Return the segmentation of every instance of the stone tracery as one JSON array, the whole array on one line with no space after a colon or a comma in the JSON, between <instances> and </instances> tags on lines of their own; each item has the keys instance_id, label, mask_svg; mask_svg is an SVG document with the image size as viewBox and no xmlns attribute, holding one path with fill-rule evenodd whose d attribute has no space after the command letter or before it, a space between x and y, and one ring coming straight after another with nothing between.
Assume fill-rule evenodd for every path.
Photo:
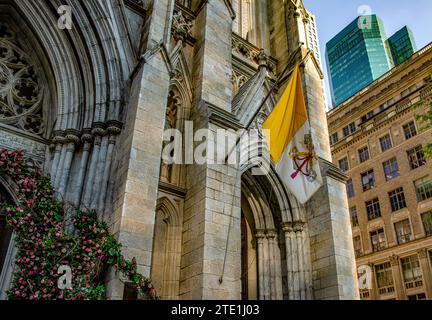
<instances>
[{"instance_id":1,"label":"stone tracery","mask_svg":"<svg viewBox=\"0 0 432 320\"><path fill-rule=\"evenodd\" d=\"M16 35L7 25L3 24L0 27L0 123L11 125L23 130L29 132L42 136L45 130L42 118L42 107L44 96L45 86L41 78L40 72L30 57L19 45L16 41Z\"/></svg>"}]
</instances>

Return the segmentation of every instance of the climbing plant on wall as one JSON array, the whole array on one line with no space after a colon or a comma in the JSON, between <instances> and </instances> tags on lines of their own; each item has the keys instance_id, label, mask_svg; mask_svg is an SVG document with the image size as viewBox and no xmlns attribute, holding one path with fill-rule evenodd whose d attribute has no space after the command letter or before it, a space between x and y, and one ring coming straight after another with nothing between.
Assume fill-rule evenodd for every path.
<instances>
[{"instance_id":1,"label":"climbing plant on wall","mask_svg":"<svg viewBox=\"0 0 432 320\"><path fill-rule=\"evenodd\" d=\"M109 231L107 223L99 221L95 211L82 211L74 208L75 213L71 219L67 218L67 205L57 200L49 178L42 175L24 156L23 151L11 151L2 149L0 153L0 176L12 181L15 186L15 192L18 199L17 203L1 203L2 208L7 214L7 222L14 232L17 251L12 286L8 293L9 299L44 300L83 300L104 299L105 293L104 276L109 267L113 267L116 271L122 274L137 287L139 295L148 299L157 299L156 293L149 279L138 273L135 258L131 261L124 258L121 252L121 245ZM62 279L63 273L58 273L60 266L66 266L70 268L72 276L71 287Z\"/></svg>"}]
</instances>

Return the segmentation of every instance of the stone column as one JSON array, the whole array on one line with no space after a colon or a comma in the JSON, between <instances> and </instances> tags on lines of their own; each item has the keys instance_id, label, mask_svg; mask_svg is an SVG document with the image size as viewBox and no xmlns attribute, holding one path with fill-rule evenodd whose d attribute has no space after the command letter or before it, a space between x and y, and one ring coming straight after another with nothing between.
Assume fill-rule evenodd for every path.
<instances>
[{"instance_id":1,"label":"stone column","mask_svg":"<svg viewBox=\"0 0 432 320\"><path fill-rule=\"evenodd\" d=\"M313 278L320 281L314 281L314 289L315 299L350 299L359 299L357 272L352 237L345 182L347 177L336 167L329 162L320 159L320 167L323 180L323 186L306 205L307 215L307 222L310 239L311 257Z\"/></svg>"},{"instance_id":2,"label":"stone column","mask_svg":"<svg viewBox=\"0 0 432 320\"><path fill-rule=\"evenodd\" d=\"M258 231L255 236L256 236L258 248L258 253L257 251L258 257L258 276L259 282L258 287L259 299L261 300L265 300L264 291L264 241L265 235L262 231Z\"/></svg>"},{"instance_id":3,"label":"stone column","mask_svg":"<svg viewBox=\"0 0 432 320\"><path fill-rule=\"evenodd\" d=\"M288 299L293 301L295 297L294 293L293 280L294 276L293 273L294 265L292 257L293 255L293 248L292 250L293 244L293 232L292 223L288 222L289 223L284 223L282 227L284 232L285 238L286 255L287 271L287 277L288 295Z\"/></svg>"},{"instance_id":4,"label":"stone column","mask_svg":"<svg viewBox=\"0 0 432 320\"><path fill-rule=\"evenodd\" d=\"M111 229L123 246L123 253L127 259L136 258L138 271L147 277L150 275L156 207L159 182L163 135L170 82L171 64L165 47L163 43L169 28L167 21L172 15L172 0L159 0L153 2L148 14L142 41L142 47L145 52L140 61L130 76L130 98L128 104L125 108L125 124L115 146L116 158L116 174L118 178L113 191L113 213L110 220ZM107 279L107 295L109 299L117 299L122 297L123 285L115 274L111 274Z\"/></svg>"},{"instance_id":5,"label":"stone column","mask_svg":"<svg viewBox=\"0 0 432 320\"><path fill-rule=\"evenodd\" d=\"M81 138L83 145L81 160L78 173L75 192L75 199L73 202L76 207L79 207L81 203L80 203L83 190L85 175L87 171L88 164L91 147L92 147L93 137L91 134L91 129L84 129Z\"/></svg>"},{"instance_id":6,"label":"stone column","mask_svg":"<svg viewBox=\"0 0 432 320\"><path fill-rule=\"evenodd\" d=\"M370 299L373 300L377 300L379 297L379 291L377 281L375 266L373 263L369 263L368 266L370 267L371 271L371 277L372 277L371 281L372 287L370 290Z\"/></svg>"},{"instance_id":7,"label":"stone column","mask_svg":"<svg viewBox=\"0 0 432 320\"><path fill-rule=\"evenodd\" d=\"M276 250L275 246L276 246L275 240L276 236L276 231L274 230L268 230L267 233L267 237L269 253L269 264L270 270L269 274L270 278L270 299L272 300L276 300L277 298L277 291L276 266L276 262L277 264L275 250Z\"/></svg>"},{"instance_id":8,"label":"stone column","mask_svg":"<svg viewBox=\"0 0 432 320\"><path fill-rule=\"evenodd\" d=\"M422 272L423 278L423 285L426 291L427 300L428 299L432 299L432 271L429 260L428 251L426 248L424 248L420 250L419 249L418 254L419 260Z\"/></svg>"},{"instance_id":9,"label":"stone column","mask_svg":"<svg viewBox=\"0 0 432 320\"><path fill-rule=\"evenodd\" d=\"M79 132L76 130L67 130L66 133L65 142L66 148L66 152L63 164L61 169L59 178L58 183L58 193L62 199L65 195L69 179L69 176L74 155L76 146L78 145L80 141Z\"/></svg>"},{"instance_id":10,"label":"stone column","mask_svg":"<svg viewBox=\"0 0 432 320\"><path fill-rule=\"evenodd\" d=\"M400 260L398 256L394 255L390 257L390 259L394 281L395 288L397 299L398 300L406 300L405 290L405 286L404 281L402 277L401 271Z\"/></svg>"},{"instance_id":11,"label":"stone column","mask_svg":"<svg viewBox=\"0 0 432 320\"><path fill-rule=\"evenodd\" d=\"M269 247L269 242L267 237L262 238L263 244L263 265L264 263L263 271L264 285L263 289L264 293L264 300L270 300L271 298L271 276L270 263L269 254L270 256Z\"/></svg>"},{"instance_id":12,"label":"stone column","mask_svg":"<svg viewBox=\"0 0 432 320\"><path fill-rule=\"evenodd\" d=\"M63 132L59 131L57 131L53 140L53 144L55 145L54 156L51 168L51 179L53 186L56 179L57 170L60 162L62 147L64 140L64 136Z\"/></svg>"},{"instance_id":13,"label":"stone column","mask_svg":"<svg viewBox=\"0 0 432 320\"><path fill-rule=\"evenodd\" d=\"M105 162L105 166L103 172L103 176L99 196L98 213L102 216L104 213L106 198L107 191L108 187L108 181L111 169L111 165L113 154L114 147L116 143L117 136L121 133L122 124L117 121L110 121L108 125L107 132L109 136L108 141L108 145L106 157Z\"/></svg>"},{"instance_id":14,"label":"stone column","mask_svg":"<svg viewBox=\"0 0 432 320\"><path fill-rule=\"evenodd\" d=\"M294 226L294 230L296 237L297 248L298 258L298 262L299 294L301 300L305 300L306 298L305 272L305 268L303 252L303 240L302 233L304 230L304 226L302 222L295 222Z\"/></svg>"},{"instance_id":15,"label":"stone column","mask_svg":"<svg viewBox=\"0 0 432 320\"><path fill-rule=\"evenodd\" d=\"M185 203L183 229L183 246L180 282L180 295L182 299L241 299L241 240L240 215L241 176L238 165L230 166L206 162L199 164L192 159L187 169L187 193ZM231 82L232 70L232 19L226 0L203 1L194 23L194 36L197 40L194 47L193 70L194 99L191 112L195 132L203 128L207 134L207 148L213 141L219 128L236 130L240 127L236 118L231 114L232 92ZM199 146L204 143L201 139Z\"/></svg>"}]
</instances>

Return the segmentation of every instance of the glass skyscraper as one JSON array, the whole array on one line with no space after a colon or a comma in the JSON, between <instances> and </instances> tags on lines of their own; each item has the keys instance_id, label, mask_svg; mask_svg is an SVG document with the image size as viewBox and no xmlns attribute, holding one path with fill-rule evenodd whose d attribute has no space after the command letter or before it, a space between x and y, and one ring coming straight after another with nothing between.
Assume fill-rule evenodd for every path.
<instances>
[{"instance_id":1,"label":"glass skyscraper","mask_svg":"<svg viewBox=\"0 0 432 320\"><path fill-rule=\"evenodd\" d=\"M416 44L411 30L406 26L405 26L388 39L388 45L390 50L394 65L397 65L403 62L414 54L417 50Z\"/></svg>"},{"instance_id":2,"label":"glass skyscraper","mask_svg":"<svg viewBox=\"0 0 432 320\"><path fill-rule=\"evenodd\" d=\"M380 18L375 15L358 17L326 44L326 52L327 66L329 73L333 104L334 106L338 105L347 99L385 73L391 69L392 62L388 55L385 32L383 24Z\"/></svg>"},{"instance_id":3,"label":"glass skyscraper","mask_svg":"<svg viewBox=\"0 0 432 320\"><path fill-rule=\"evenodd\" d=\"M416 45L411 31L408 27L404 27L388 39L386 35L382 20L374 14L369 16L361 16L357 18L326 44L326 57L333 103L333 106L337 106L390 70L392 67L401 63L413 55L416 50Z\"/></svg>"}]
</instances>

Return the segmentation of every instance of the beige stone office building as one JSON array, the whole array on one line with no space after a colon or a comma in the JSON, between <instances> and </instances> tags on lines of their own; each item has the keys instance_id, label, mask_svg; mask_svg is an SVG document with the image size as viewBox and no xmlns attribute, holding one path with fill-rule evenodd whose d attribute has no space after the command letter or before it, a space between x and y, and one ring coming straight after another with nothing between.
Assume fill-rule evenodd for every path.
<instances>
[{"instance_id":1,"label":"beige stone office building","mask_svg":"<svg viewBox=\"0 0 432 320\"><path fill-rule=\"evenodd\" d=\"M432 299L432 162L426 159L421 147L432 141L432 129L424 131L414 117L423 110L411 107L420 101L432 101L432 45L428 45L402 64L393 69L357 94L328 113L329 130L333 160L350 178L347 185L347 191L352 224L353 240L357 261L357 265L360 269L369 266L371 285L367 285L368 276L364 275L360 280L361 299Z\"/></svg>"},{"instance_id":2,"label":"beige stone office building","mask_svg":"<svg viewBox=\"0 0 432 320\"><path fill-rule=\"evenodd\" d=\"M320 160L324 185L305 206L301 205L280 182L273 169L268 175L255 176L250 172L257 162L234 165L201 164L185 159L185 164L169 165L161 162L164 129L180 129L186 141L186 121L192 121L194 130L242 129L252 118L254 127L260 130L263 119L268 116L284 86L277 87L257 117L253 118L263 99L295 52L292 68L309 50L304 40L310 17L300 0L181 0L45 0L0 0L0 146L25 150L51 178L58 193L72 205L95 209L109 224L121 243L127 258L136 257L139 271L151 277L161 299L355 299L359 297L348 207L345 192L346 176L332 163L328 136L321 70L313 54L302 67L303 84L310 116L313 137ZM4 299L13 271L14 243L1 218L0 295ZM134 289L115 274L108 274L106 278L108 299L137 298ZM0 178L1 199L13 199L13 183Z\"/></svg>"}]
</instances>

